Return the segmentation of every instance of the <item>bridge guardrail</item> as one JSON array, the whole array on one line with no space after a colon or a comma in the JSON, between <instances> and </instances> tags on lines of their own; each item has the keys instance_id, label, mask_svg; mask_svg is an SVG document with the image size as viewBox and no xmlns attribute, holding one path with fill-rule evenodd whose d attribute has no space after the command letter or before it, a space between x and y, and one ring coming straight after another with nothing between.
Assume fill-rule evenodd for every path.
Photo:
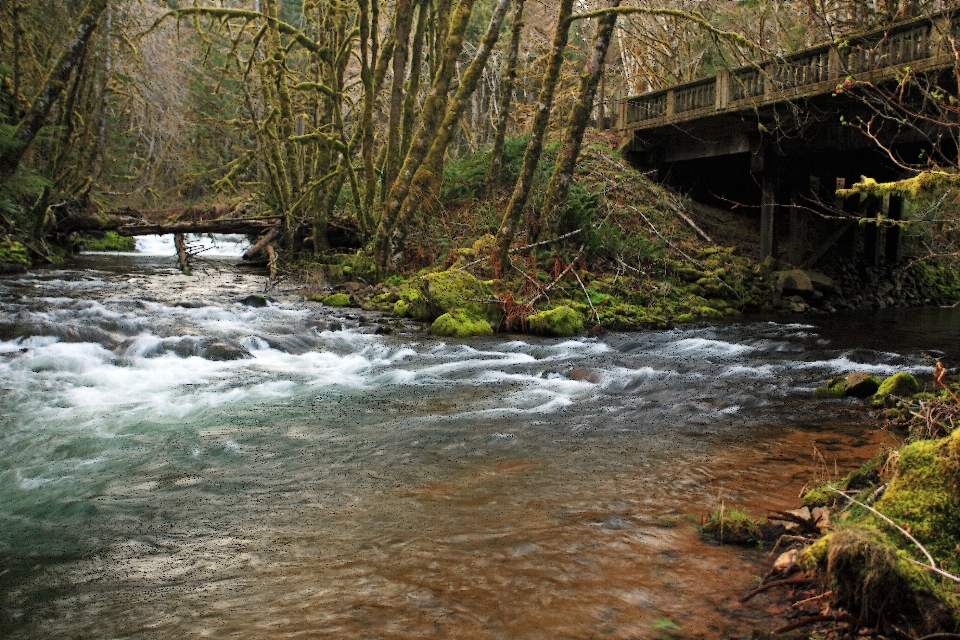
<instances>
[{"instance_id":1,"label":"bridge guardrail","mask_svg":"<svg viewBox=\"0 0 960 640\"><path fill-rule=\"evenodd\" d=\"M945 31L960 36L960 12L953 12L894 25L835 44L826 44L780 58L731 70L724 70L716 75L637 96L629 97L619 103L618 124L623 131L703 116L703 111L747 108L794 98L806 90L812 91L811 95L831 89L829 83L844 77L872 73L906 64L932 60L944 54L941 38Z\"/></svg>"}]
</instances>

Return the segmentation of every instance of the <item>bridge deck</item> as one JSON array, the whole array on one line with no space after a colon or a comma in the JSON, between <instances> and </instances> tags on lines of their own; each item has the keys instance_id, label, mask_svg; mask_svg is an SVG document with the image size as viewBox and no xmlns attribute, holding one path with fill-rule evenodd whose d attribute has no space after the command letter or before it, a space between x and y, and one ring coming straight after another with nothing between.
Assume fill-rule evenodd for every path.
<instances>
[{"instance_id":1,"label":"bridge deck","mask_svg":"<svg viewBox=\"0 0 960 640\"><path fill-rule=\"evenodd\" d=\"M622 100L617 107L617 129L629 143L636 133L725 114L757 110L762 107L832 93L847 78L859 81L880 82L897 78L908 66L912 72L927 72L953 68L956 60L946 35L960 35L960 13L950 13L898 23L845 41L841 44L826 44L787 56L740 68L721 71L716 75Z\"/></svg>"}]
</instances>

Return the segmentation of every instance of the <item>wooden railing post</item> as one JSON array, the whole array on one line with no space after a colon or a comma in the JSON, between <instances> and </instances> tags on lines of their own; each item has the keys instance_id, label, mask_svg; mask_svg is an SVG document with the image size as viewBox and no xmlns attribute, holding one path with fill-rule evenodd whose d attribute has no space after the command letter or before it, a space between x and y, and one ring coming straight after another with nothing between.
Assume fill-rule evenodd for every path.
<instances>
[{"instance_id":1,"label":"wooden railing post","mask_svg":"<svg viewBox=\"0 0 960 640\"><path fill-rule=\"evenodd\" d=\"M843 67L841 55L837 46L831 46L829 51L828 68L828 78L839 78L845 76L845 70Z\"/></svg>"},{"instance_id":2,"label":"wooden railing post","mask_svg":"<svg viewBox=\"0 0 960 640\"><path fill-rule=\"evenodd\" d=\"M768 62L762 65L763 96L766 97L771 96L776 90L774 81L776 70L776 62Z\"/></svg>"},{"instance_id":3,"label":"wooden railing post","mask_svg":"<svg viewBox=\"0 0 960 640\"><path fill-rule=\"evenodd\" d=\"M671 117L675 115L676 109L676 93L674 89L670 89L667 93L666 98L666 116Z\"/></svg>"},{"instance_id":4,"label":"wooden railing post","mask_svg":"<svg viewBox=\"0 0 960 640\"><path fill-rule=\"evenodd\" d=\"M731 72L725 68L717 72L715 88L715 109L718 111L727 108L730 102L730 84Z\"/></svg>"}]
</instances>

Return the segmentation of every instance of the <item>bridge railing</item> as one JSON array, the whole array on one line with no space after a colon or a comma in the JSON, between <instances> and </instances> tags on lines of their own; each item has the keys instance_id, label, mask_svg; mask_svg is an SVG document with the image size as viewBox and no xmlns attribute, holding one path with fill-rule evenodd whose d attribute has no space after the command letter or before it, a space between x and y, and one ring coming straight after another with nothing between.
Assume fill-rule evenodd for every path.
<instances>
[{"instance_id":1,"label":"bridge railing","mask_svg":"<svg viewBox=\"0 0 960 640\"><path fill-rule=\"evenodd\" d=\"M727 109L740 109L800 96L829 92L843 77L874 73L881 70L935 58L945 54L942 43L946 31L960 36L960 12L919 19L882 29L850 39L839 44L826 44L780 58L732 70L724 70L713 76L623 100L618 108L618 122L621 129L641 128L667 122L691 119Z\"/></svg>"}]
</instances>

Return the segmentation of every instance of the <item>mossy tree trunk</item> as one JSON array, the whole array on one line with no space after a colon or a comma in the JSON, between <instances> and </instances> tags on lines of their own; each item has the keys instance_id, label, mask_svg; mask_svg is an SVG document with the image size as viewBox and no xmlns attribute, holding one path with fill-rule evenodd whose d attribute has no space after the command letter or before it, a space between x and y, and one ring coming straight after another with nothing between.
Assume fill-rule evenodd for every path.
<instances>
[{"instance_id":1,"label":"mossy tree trunk","mask_svg":"<svg viewBox=\"0 0 960 640\"><path fill-rule=\"evenodd\" d=\"M450 19L450 25L443 49L443 55L424 104L418 128L393 187L388 192L373 242L374 255L379 265L385 267L390 249L390 238L393 233L404 202L409 194L415 172L425 158L440 127L447 100L447 95L456 70L456 63L461 51L474 0L461 0Z\"/></svg>"},{"instance_id":2,"label":"mossy tree trunk","mask_svg":"<svg viewBox=\"0 0 960 640\"><path fill-rule=\"evenodd\" d=\"M0 154L0 181L8 181L16 171L24 155L44 124L53 106L66 87L71 75L82 60L89 42L107 5L107 0L89 0L66 47L56 59L43 85L23 117L18 123L11 139ZM17 96L11 97L16 102Z\"/></svg>"},{"instance_id":3,"label":"mossy tree trunk","mask_svg":"<svg viewBox=\"0 0 960 640\"><path fill-rule=\"evenodd\" d=\"M589 59L581 75L580 85L577 97L569 114L559 156L549 183L537 227L557 234L562 211L565 205L584 134L589 122L598 86L603 75L605 61L618 14L611 12L598 18L598 28L592 41ZM615 8L620 5L620 0L609 0L608 7Z\"/></svg>"},{"instance_id":4,"label":"mossy tree trunk","mask_svg":"<svg viewBox=\"0 0 960 640\"><path fill-rule=\"evenodd\" d=\"M508 9L510 0L498 0L490 19L487 30L473 58L462 76L456 93L446 109L443 119L425 157L416 168L398 214L391 229L387 230L387 238L392 237L394 231L401 227L420 203L420 199L411 194L427 193L431 186L440 179L444 155L456 131L468 103L476 89L493 48L497 41L502 23ZM381 270L386 268L386 254L378 254L378 265Z\"/></svg>"},{"instance_id":5,"label":"mossy tree trunk","mask_svg":"<svg viewBox=\"0 0 960 640\"><path fill-rule=\"evenodd\" d=\"M510 105L517 75L517 65L519 50L523 28L522 16L524 7L524 0L515 0L511 37L498 104L498 110L494 141L490 158L490 163L487 180L489 190L499 179L502 166L505 140L509 119Z\"/></svg>"},{"instance_id":6,"label":"mossy tree trunk","mask_svg":"<svg viewBox=\"0 0 960 640\"><path fill-rule=\"evenodd\" d=\"M497 234L497 244L491 255L491 264L495 273L503 273L507 265L509 249L514 237L516 229L529 196L535 171L541 156L550 116L553 100L559 80L565 48L568 42L570 23L574 0L560 0L556 29L548 63L543 75L536 113L530 131L530 136L525 152L520 175L515 186Z\"/></svg>"}]
</instances>

